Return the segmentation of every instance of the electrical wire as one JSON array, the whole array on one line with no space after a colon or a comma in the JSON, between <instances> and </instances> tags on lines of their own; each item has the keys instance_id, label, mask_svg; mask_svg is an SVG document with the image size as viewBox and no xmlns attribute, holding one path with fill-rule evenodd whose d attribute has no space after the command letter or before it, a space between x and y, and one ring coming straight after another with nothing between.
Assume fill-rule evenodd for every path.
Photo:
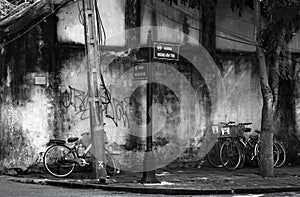
<instances>
[{"instance_id":1,"label":"electrical wire","mask_svg":"<svg viewBox=\"0 0 300 197\"><path fill-rule=\"evenodd\" d=\"M221 27L216 26L216 30L217 30L223 33L239 39L242 39L240 40L234 39L219 35L217 35L215 36L226 40L227 40L243 44L252 46L256 46L256 43L252 40L248 40L245 35L241 34L239 34L241 36L235 35L233 35L239 33L234 32L231 31ZM148 3L144 2L146 6L147 6L152 9L159 14L167 18L172 21L182 25L185 25L182 23L161 12L150 5ZM187 25L189 28L202 32L202 30L198 28L194 27L190 25ZM300 49L293 48L289 48L290 50L294 50L295 51L300 52ZM194 17L193 19L198 21L198 22L202 23L203 22L198 19L197 19ZM230 34L223 31L228 31L232 33L234 33L234 34ZM182 10L176 9L179 11L183 12ZM249 39L253 39L254 38L248 37ZM175 8L171 6L172 8L177 9ZM239 20L241 21L243 21L244 20ZM224 30L219 30L222 29ZM245 41L240 41L243 40ZM240 19L236 19L238 20ZM252 22L251 24L253 24ZM189 15L190 17L190 14Z\"/></svg>"},{"instance_id":2,"label":"electrical wire","mask_svg":"<svg viewBox=\"0 0 300 197\"><path fill-rule=\"evenodd\" d=\"M30 31L45 20L59 9L67 4L73 0L68 0L63 3L62 3L57 7L50 13L48 14L36 23L20 34L18 35L14 38L2 44L2 47L4 47L11 43L20 38L24 35Z\"/></svg>"},{"instance_id":3,"label":"electrical wire","mask_svg":"<svg viewBox=\"0 0 300 197\"><path fill-rule=\"evenodd\" d=\"M216 30L217 30L228 35L235 37L239 39L241 39L246 42L253 42L253 38L244 35L230 30L216 25ZM189 10L182 8L183 10L177 8L173 6L170 6L172 9L178 12L186 14L187 16L193 20L194 20L200 23L203 23L203 21L198 18L197 18L191 14ZM231 17L227 17L230 18L235 19L240 21L244 21L236 18ZM247 22L253 25L255 24L248 21L245 22ZM168 6L170 5L166 3L168 2L163 3ZM217 12L216 14L218 15Z\"/></svg>"},{"instance_id":4,"label":"electrical wire","mask_svg":"<svg viewBox=\"0 0 300 197\"><path fill-rule=\"evenodd\" d=\"M106 39L107 39L105 30L104 26L100 13L97 2L97 0L95 0L96 21L96 25L99 42L98 48L99 54L99 62L100 78L101 82L100 87L100 92L102 89L103 94L101 94L101 102L103 106L103 110L106 114L106 117L112 120L117 127L118 125L114 117L113 117L106 113L109 111L107 110L109 105L111 104L111 94L107 88L105 83L101 68L103 57L103 51L104 47L106 44Z\"/></svg>"},{"instance_id":5,"label":"electrical wire","mask_svg":"<svg viewBox=\"0 0 300 197\"><path fill-rule=\"evenodd\" d=\"M172 21L182 25L184 25L184 24L178 21L163 13L154 8L150 5L148 3L144 2L146 6L147 6L152 9L156 11L155 12L167 18ZM243 44L249 45L252 46L256 46L254 42L250 42L237 40L232 38L230 38L223 36L217 35L215 36L223 39L225 39L236 42ZM193 26L189 25L186 25L190 28L196 30L200 32L202 32L202 30ZM227 34L224 32L223 32L223 33Z\"/></svg>"}]
</instances>

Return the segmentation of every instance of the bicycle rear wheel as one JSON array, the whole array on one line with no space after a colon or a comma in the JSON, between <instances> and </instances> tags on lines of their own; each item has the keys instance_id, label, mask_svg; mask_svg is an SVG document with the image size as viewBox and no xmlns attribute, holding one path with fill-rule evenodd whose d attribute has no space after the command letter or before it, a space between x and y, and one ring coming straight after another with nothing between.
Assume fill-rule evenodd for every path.
<instances>
[{"instance_id":1,"label":"bicycle rear wheel","mask_svg":"<svg viewBox=\"0 0 300 197\"><path fill-rule=\"evenodd\" d=\"M220 155L221 141L219 140L215 141L210 142L207 148L206 160L207 160L210 165L214 167L219 168L223 167L223 166L220 160Z\"/></svg>"},{"instance_id":2,"label":"bicycle rear wheel","mask_svg":"<svg viewBox=\"0 0 300 197\"><path fill-rule=\"evenodd\" d=\"M279 158L276 164L275 163L275 167L282 167L284 164L286 160L286 153L285 149L281 143L277 141L274 141L275 146L277 146L278 150L278 154Z\"/></svg>"},{"instance_id":3,"label":"bicycle rear wheel","mask_svg":"<svg viewBox=\"0 0 300 197\"><path fill-rule=\"evenodd\" d=\"M279 161L279 149L275 143L273 141L273 155L274 161L273 163L274 167L276 166L278 161ZM260 162L260 142L258 142L255 146L255 155L257 155L257 161L259 165Z\"/></svg>"},{"instance_id":4,"label":"bicycle rear wheel","mask_svg":"<svg viewBox=\"0 0 300 197\"><path fill-rule=\"evenodd\" d=\"M220 158L221 162L226 169L229 170L234 170L238 168L240 164L242 158L242 154L240 148L237 144L232 141L225 141L222 145L220 151Z\"/></svg>"},{"instance_id":5,"label":"bicycle rear wheel","mask_svg":"<svg viewBox=\"0 0 300 197\"><path fill-rule=\"evenodd\" d=\"M74 169L75 165L75 163L71 162L72 159L76 158L76 156L72 150L68 147L64 145L53 145L48 148L45 153L43 158L43 162L44 166L49 173L54 176L59 178L66 177L72 173Z\"/></svg>"}]
</instances>

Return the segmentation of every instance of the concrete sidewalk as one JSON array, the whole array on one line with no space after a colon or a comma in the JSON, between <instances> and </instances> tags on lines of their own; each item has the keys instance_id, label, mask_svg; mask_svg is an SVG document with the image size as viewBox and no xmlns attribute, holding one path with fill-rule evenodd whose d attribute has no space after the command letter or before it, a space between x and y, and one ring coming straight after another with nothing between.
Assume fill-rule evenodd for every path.
<instances>
[{"instance_id":1,"label":"concrete sidewalk","mask_svg":"<svg viewBox=\"0 0 300 197\"><path fill-rule=\"evenodd\" d=\"M291 192L300 191L300 166L291 166L275 169L276 176L273 178L261 178L258 174L258 168L245 168L234 171L228 171L224 169L218 169L209 167L205 167L189 169L163 170L157 170L156 175L161 184L143 184L139 182L143 174L139 173L124 172L108 180L108 184L103 185L92 179L87 179L86 173L78 172L68 179L60 179L54 178L45 174L31 174L15 176L4 176L10 180L27 183L43 184L74 188L87 188L100 189L114 191L123 191L136 193L159 194L175 194L179 195L208 194L255 194L262 193L285 192Z\"/></svg>"}]
</instances>

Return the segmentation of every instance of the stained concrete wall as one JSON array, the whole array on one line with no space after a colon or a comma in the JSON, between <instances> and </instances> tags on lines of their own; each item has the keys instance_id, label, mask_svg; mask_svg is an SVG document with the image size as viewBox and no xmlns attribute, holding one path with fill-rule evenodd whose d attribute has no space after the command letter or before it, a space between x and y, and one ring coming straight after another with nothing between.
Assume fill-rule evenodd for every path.
<instances>
[{"instance_id":1,"label":"stained concrete wall","mask_svg":"<svg viewBox=\"0 0 300 197\"><path fill-rule=\"evenodd\" d=\"M0 123L0 151L0 171L5 167L18 167L27 168L41 159L40 153L45 151L46 145L56 129L55 106L53 93L53 89L49 86L51 77L49 72L56 69L52 64L52 55L51 51L53 44L54 37L52 29L54 20L53 15L35 27L28 33L6 46L0 56L1 81L0 82Z\"/></svg>"},{"instance_id":2,"label":"stained concrete wall","mask_svg":"<svg viewBox=\"0 0 300 197\"><path fill-rule=\"evenodd\" d=\"M181 61L175 65L170 62L153 63L154 73L154 81L161 85L155 85L153 103L153 117L154 139L156 146L155 153L158 159L157 164L162 166L174 159L174 147L179 148L177 157L183 153L186 148L190 148L189 156L185 156L183 160L194 161L205 155L191 156L195 151L205 150L205 146L202 142L210 130L211 124L215 124L221 121L252 122L251 129L259 129L262 104L255 57L249 56L224 56L220 55L222 70L218 76L220 81L223 81L224 89L223 97L218 91L214 92L217 87L214 80L210 81L213 77L204 71L202 66L207 66L204 55L198 63L193 64ZM111 102L103 112L109 115L117 122L117 127L110 118L105 118L106 125L105 127L109 149L120 154L120 162L128 170L141 170L143 154L143 148L145 144L145 102L146 98L145 81L138 81L133 79L133 67L132 61L138 57L107 55L112 53L108 51L103 62L108 63L103 65L104 69L104 77L107 87L111 94ZM62 62L60 94L64 109L64 127L60 137L80 136L80 134L89 130L86 72L83 51L71 52L66 50L65 53L73 54Z\"/></svg>"},{"instance_id":3,"label":"stained concrete wall","mask_svg":"<svg viewBox=\"0 0 300 197\"><path fill-rule=\"evenodd\" d=\"M82 8L82 3L77 2L73 2L65 7L61 8L57 14L58 19L57 32L59 42L83 44L85 43L84 36L84 28L83 24L84 22ZM119 39L110 39L110 36L115 34L125 29L125 1L113 0L98 0L98 7L101 14L101 18L104 26L106 35L110 35L106 41L106 46L125 46L125 35L119 35Z\"/></svg>"}]
</instances>

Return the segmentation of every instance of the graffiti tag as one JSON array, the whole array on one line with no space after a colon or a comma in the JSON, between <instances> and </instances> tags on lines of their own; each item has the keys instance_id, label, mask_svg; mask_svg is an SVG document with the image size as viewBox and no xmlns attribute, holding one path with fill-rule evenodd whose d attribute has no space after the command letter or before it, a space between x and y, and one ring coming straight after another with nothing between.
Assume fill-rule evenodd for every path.
<instances>
[{"instance_id":1,"label":"graffiti tag","mask_svg":"<svg viewBox=\"0 0 300 197\"><path fill-rule=\"evenodd\" d=\"M63 92L62 92L60 96L61 98L61 102L64 107L68 109L68 108L73 107L76 112L76 115L80 114L81 119L84 120L89 118L89 116L87 112L89 109L88 102L88 94L85 92L81 90L76 89L70 86L69 87L69 88ZM125 97L123 100L119 100L115 98L112 98L110 102L106 105L104 105L103 111L107 116L111 118L119 124L121 123L124 127L130 128L129 113L130 109L129 102L129 97Z\"/></svg>"}]
</instances>

